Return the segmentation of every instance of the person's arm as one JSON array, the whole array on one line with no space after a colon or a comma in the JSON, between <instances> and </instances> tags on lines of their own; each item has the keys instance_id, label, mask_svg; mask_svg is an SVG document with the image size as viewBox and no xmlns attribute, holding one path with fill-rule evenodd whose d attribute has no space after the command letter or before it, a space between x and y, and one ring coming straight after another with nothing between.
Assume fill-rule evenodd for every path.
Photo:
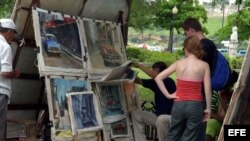
<instances>
[{"instance_id":1,"label":"person's arm","mask_svg":"<svg viewBox=\"0 0 250 141\"><path fill-rule=\"evenodd\" d=\"M231 88L225 88L225 90L220 91L219 94L219 100L221 104L224 111L226 112L228 108L230 102L231 96L229 95L232 95L233 91L232 92ZM230 98L227 97L230 96ZM226 97L224 96L227 95Z\"/></svg>"},{"instance_id":2,"label":"person's arm","mask_svg":"<svg viewBox=\"0 0 250 141\"><path fill-rule=\"evenodd\" d=\"M142 81L141 78L137 77L136 77L134 81L134 83L142 85Z\"/></svg>"},{"instance_id":3,"label":"person's arm","mask_svg":"<svg viewBox=\"0 0 250 141\"><path fill-rule=\"evenodd\" d=\"M3 77L8 79L9 78L14 78L19 76L20 75L20 71L18 69L14 70L11 68L13 68L12 63L12 52L10 47L8 48L3 49L3 52L1 52L0 56L2 56L1 60L0 64L1 62L1 70L0 75L4 76Z\"/></svg>"},{"instance_id":4,"label":"person's arm","mask_svg":"<svg viewBox=\"0 0 250 141\"><path fill-rule=\"evenodd\" d=\"M137 62L133 62L133 66L140 69L149 76L154 79L158 74L151 69L145 66L144 65Z\"/></svg>"},{"instance_id":5,"label":"person's arm","mask_svg":"<svg viewBox=\"0 0 250 141\"><path fill-rule=\"evenodd\" d=\"M163 80L165 79L171 74L175 71L176 67L176 63L173 63L171 66L166 69L156 76L155 80L159 88L166 97L170 99L174 99L178 98L175 93L170 95L164 84Z\"/></svg>"},{"instance_id":6,"label":"person's arm","mask_svg":"<svg viewBox=\"0 0 250 141\"><path fill-rule=\"evenodd\" d=\"M209 66L207 63L205 66L205 70L204 81L203 79L204 83L205 94L206 104L206 108L204 112L204 117L203 121L207 121L210 118L211 114L211 97L212 93L211 88L211 84L210 71Z\"/></svg>"},{"instance_id":7,"label":"person's arm","mask_svg":"<svg viewBox=\"0 0 250 141\"><path fill-rule=\"evenodd\" d=\"M5 78L16 78L20 76L20 71L17 69L11 72L1 72L1 75Z\"/></svg>"},{"instance_id":8,"label":"person's arm","mask_svg":"<svg viewBox=\"0 0 250 141\"><path fill-rule=\"evenodd\" d=\"M211 118L215 119L222 122L224 119L225 118L221 116L218 114L218 110L217 112L211 112Z\"/></svg>"},{"instance_id":9,"label":"person's arm","mask_svg":"<svg viewBox=\"0 0 250 141\"><path fill-rule=\"evenodd\" d=\"M227 112L228 104L230 103L224 102L227 100L221 100L221 104L225 112L226 110Z\"/></svg>"}]
</instances>

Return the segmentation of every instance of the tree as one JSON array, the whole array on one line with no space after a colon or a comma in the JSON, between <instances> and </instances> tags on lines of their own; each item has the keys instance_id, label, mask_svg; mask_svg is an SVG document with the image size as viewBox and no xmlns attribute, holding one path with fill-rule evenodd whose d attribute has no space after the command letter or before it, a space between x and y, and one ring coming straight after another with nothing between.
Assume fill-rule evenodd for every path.
<instances>
[{"instance_id":1,"label":"tree","mask_svg":"<svg viewBox=\"0 0 250 141\"><path fill-rule=\"evenodd\" d=\"M10 17L12 10L16 0L0 0L0 18L9 17Z\"/></svg>"},{"instance_id":2,"label":"tree","mask_svg":"<svg viewBox=\"0 0 250 141\"><path fill-rule=\"evenodd\" d=\"M153 23L152 24L153 14L154 16L155 3L154 1L146 0L132 0L131 10L130 13L129 22L129 26L134 28L135 30L140 32L142 35L143 36L144 29L150 28L151 27Z\"/></svg>"},{"instance_id":3,"label":"tree","mask_svg":"<svg viewBox=\"0 0 250 141\"><path fill-rule=\"evenodd\" d=\"M238 28L238 36L239 40L248 40L250 36L250 31L249 33L250 25L250 9L249 11L250 5L250 0L246 0L248 1L245 1L243 8L241 9L236 13L229 15L227 21L226 25L216 33L215 32L215 37L220 41L222 40L229 39L232 32L232 28L233 26L237 26Z\"/></svg>"},{"instance_id":4,"label":"tree","mask_svg":"<svg viewBox=\"0 0 250 141\"><path fill-rule=\"evenodd\" d=\"M197 0L168 0L170 1L163 0L159 1L159 0L157 2L157 6L156 13L154 19L154 25L158 27L164 28L171 31L170 29L172 28L176 29L179 34L183 22L186 18L191 17L198 19L203 23L206 23L207 21L207 13L205 9L202 5L199 5L199 1ZM174 15L173 16L172 10L175 5L178 9L178 13ZM170 48L169 46L168 51Z\"/></svg>"}]
</instances>

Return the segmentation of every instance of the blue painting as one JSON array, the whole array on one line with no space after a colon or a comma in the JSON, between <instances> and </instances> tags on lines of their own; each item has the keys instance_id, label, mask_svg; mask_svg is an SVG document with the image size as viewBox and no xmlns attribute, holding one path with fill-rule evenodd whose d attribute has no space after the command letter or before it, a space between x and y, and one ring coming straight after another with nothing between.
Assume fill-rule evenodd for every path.
<instances>
[{"instance_id":1,"label":"blue painting","mask_svg":"<svg viewBox=\"0 0 250 141\"><path fill-rule=\"evenodd\" d=\"M73 95L71 96L72 100L72 108L74 116L75 121L76 123L77 129L81 129L93 127L99 126L97 121L95 108L94 105L93 98L93 94L79 94L77 95Z\"/></svg>"},{"instance_id":2,"label":"blue painting","mask_svg":"<svg viewBox=\"0 0 250 141\"><path fill-rule=\"evenodd\" d=\"M38 8L37 10L38 18L39 16L39 21L34 21L35 24L38 24L40 31L41 43L42 47L40 51L42 52L44 63L46 66L59 67L69 69L67 68L81 69L83 68L82 59L82 55L83 55L82 51L81 42L82 42L80 37L79 32L77 21L76 19L56 12L50 12Z\"/></svg>"},{"instance_id":3,"label":"blue painting","mask_svg":"<svg viewBox=\"0 0 250 141\"><path fill-rule=\"evenodd\" d=\"M51 91L53 102L53 109L54 117L56 122L53 124L55 124L55 128L60 129L69 129L71 128L68 110L67 102L66 97L66 93L75 92L82 92L87 90L87 82L82 80L70 80L57 78L53 78L51 79L50 80L51 87Z\"/></svg>"}]
</instances>

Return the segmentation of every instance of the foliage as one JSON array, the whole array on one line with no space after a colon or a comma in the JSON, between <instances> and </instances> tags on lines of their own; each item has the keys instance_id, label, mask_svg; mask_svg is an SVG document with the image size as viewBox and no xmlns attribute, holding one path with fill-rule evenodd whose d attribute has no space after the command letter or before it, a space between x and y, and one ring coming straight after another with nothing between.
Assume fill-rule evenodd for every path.
<instances>
[{"instance_id":1,"label":"foliage","mask_svg":"<svg viewBox=\"0 0 250 141\"><path fill-rule=\"evenodd\" d=\"M204 7L203 6L198 4L198 0L173 0L169 1L157 1L157 8L154 20L154 25L158 27L169 29L170 29L171 26L175 28L179 33L181 28L183 22L186 18L191 17L198 19L200 19L202 23L206 23L207 21L207 13ZM172 8L175 6L176 6L178 10L178 12L177 14L173 14L172 12Z\"/></svg>"},{"instance_id":2,"label":"foliage","mask_svg":"<svg viewBox=\"0 0 250 141\"><path fill-rule=\"evenodd\" d=\"M146 88L145 88L142 86L137 87L139 88L138 91L139 89L140 99L142 101L152 101L154 99L154 95L152 91L150 89Z\"/></svg>"},{"instance_id":3,"label":"foliage","mask_svg":"<svg viewBox=\"0 0 250 141\"><path fill-rule=\"evenodd\" d=\"M0 13L0 18L3 18L10 17L12 11L11 11L13 8L15 1L16 0L0 0L0 10L1 8Z\"/></svg>"},{"instance_id":4,"label":"foliage","mask_svg":"<svg viewBox=\"0 0 250 141\"><path fill-rule=\"evenodd\" d=\"M136 30L143 34L145 29L156 27L159 29L164 29L168 30L172 27L173 27L178 30L176 31L179 33L183 21L188 17L193 17L199 19L201 19L202 23L206 23L207 21L207 13L205 9L202 5L199 5L199 1L197 0L173 0L169 1L165 0L157 0L153 1L147 0L135 0L133 1L132 2L131 9L129 19L129 26L134 28ZM175 5L178 9L178 13L175 15L172 14L172 9Z\"/></svg>"},{"instance_id":5,"label":"foliage","mask_svg":"<svg viewBox=\"0 0 250 141\"><path fill-rule=\"evenodd\" d=\"M183 49L181 47L180 49L178 49L174 52L178 55L176 56L184 56L185 55Z\"/></svg>"},{"instance_id":6,"label":"foliage","mask_svg":"<svg viewBox=\"0 0 250 141\"><path fill-rule=\"evenodd\" d=\"M178 60L178 58L179 58L177 54L174 53L172 54L168 52L156 52L152 51L152 53L151 51L149 56L148 54L149 58L148 56L145 61L151 64L155 63L153 62L161 61L165 62L167 65L171 65L174 61Z\"/></svg>"},{"instance_id":7,"label":"foliage","mask_svg":"<svg viewBox=\"0 0 250 141\"><path fill-rule=\"evenodd\" d=\"M126 52L128 60L140 60L139 57L141 53L141 52L138 48L130 47L128 45Z\"/></svg>"},{"instance_id":8,"label":"foliage","mask_svg":"<svg viewBox=\"0 0 250 141\"><path fill-rule=\"evenodd\" d=\"M152 18L154 10L154 3L150 2L151 1L139 0L133 0L132 2L130 14L129 19L129 25L130 27L134 27L134 29L138 31L143 35L144 29L149 28L152 22Z\"/></svg>"},{"instance_id":9,"label":"foliage","mask_svg":"<svg viewBox=\"0 0 250 141\"><path fill-rule=\"evenodd\" d=\"M159 52L151 51L144 49L137 48L133 47L127 47L127 51L126 49L127 54L127 58L130 60L137 60L144 63L151 64L152 64L157 61L164 61L168 65L172 64L172 63L181 57L182 57L175 53L172 54L168 52Z\"/></svg>"},{"instance_id":10,"label":"foliage","mask_svg":"<svg viewBox=\"0 0 250 141\"><path fill-rule=\"evenodd\" d=\"M232 28L233 26L237 26L238 28L238 39L241 40L248 40L250 35L249 28L250 30L250 11L246 9L242 9L239 13L235 13L231 15L229 15L227 21L226 25L215 34L218 40L229 39L232 32Z\"/></svg>"},{"instance_id":11,"label":"foliage","mask_svg":"<svg viewBox=\"0 0 250 141\"><path fill-rule=\"evenodd\" d=\"M215 35L217 38L217 40L221 40L219 41L226 39L230 39L230 36L232 32L232 28L233 26L237 26L238 28L238 39L241 40L248 40L250 35L249 28L250 30L250 9L249 11L250 5L250 0L246 0L244 3L244 4L243 8L239 10L239 12L232 14L228 16L226 24L222 29L218 30Z\"/></svg>"},{"instance_id":12,"label":"foliage","mask_svg":"<svg viewBox=\"0 0 250 141\"><path fill-rule=\"evenodd\" d=\"M243 66L243 61L244 57L230 57L229 54L226 54L225 57L228 61L230 66L230 68L235 69L241 69L242 64Z\"/></svg>"},{"instance_id":13,"label":"foliage","mask_svg":"<svg viewBox=\"0 0 250 141\"><path fill-rule=\"evenodd\" d=\"M241 69L243 63L243 59L245 58L242 57L235 57L230 59L230 64L231 68L236 69Z\"/></svg>"}]
</instances>

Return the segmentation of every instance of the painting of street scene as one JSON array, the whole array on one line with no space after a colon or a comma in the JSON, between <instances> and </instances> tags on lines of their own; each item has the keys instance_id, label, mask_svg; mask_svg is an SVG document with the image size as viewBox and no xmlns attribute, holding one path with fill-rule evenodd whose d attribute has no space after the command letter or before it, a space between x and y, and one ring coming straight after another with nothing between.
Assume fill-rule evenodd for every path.
<instances>
[{"instance_id":1,"label":"painting of street scene","mask_svg":"<svg viewBox=\"0 0 250 141\"><path fill-rule=\"evenodd\" d=\"M111 132L112 138L121 137L128 136L129 132L129 128L127 119L125 118L126 119L122 119L122 120L111 123Z\"/></svg>"},{"instance_id":2,"label":"painting of street scene","mask_svg":"<svg viewBox=\"0 0 250 141\"><path fill-rule=\"evenodd\" d=\"M53 108L54 125L55 129L60 130L71 130L71 126L70 121L68 106L67 107L66 93L75 92L80 92L87 91L87 85L86 81L80 80L67 79L57 78L51 78L48 80L50 85L51 91L51 96Z\"/></svg>"},{"instance_id":3,"label":"painting of street scene","mask_svg":"<svg viewBox=\"0 0 250 141\"><path fill-rule=\"evenodd\" d=\"M39 18L39 21L34 20L33 22L39 26L40 32L41 44L42 46L40 50L42 54L45 66L57 67L62 68L68 68L81 69L83 68L82 57L82 53L81 42L79 34L77 20L68 16L68 17L65 16L60 13L52 12L49 13L44 10L41 10L37 9L37 13Z\"/></svg>"},{"instance_id":4,"label":"painting of street scene","mask_svg":"<svg viewBox=\"0 0 250 141\"><path fill-rule=\"evenodd\" d=\"M100 104L101 102L101 107L103 114L104 117L108 117L110 116L112 117L117 116L124 115L124 112L123 103L122 103L124 99L122 96L121 86L117 84L113 85L101 85L100 88L100 95L101 99Z\"/></svg>"},{"instance_id":5,"label":"painting of street scene","mask_svg":"<svg viewBox=\"0 0 250 141\"><path fill-rule=\"evenodd\" d=\"M87 45L87 49L89 54L90 60L90 68L94 69L93 70L93 71L98 72L98 70L105 70L117 67L124 63L127 60L124 53L126 52L122 50L122 43L120 39L121 34L118 30L118 26L116 24L105 22L89 20L83 20L85 32L86 34Z\"/></svg>"},{"instance_id":6,"label":"painting of street scene","mask_svg":"<svg viewBox=\"0 0 250 141\"><path fill-rule=\"evenodd\" d=\"M77 129L73 129L73 131L75 130L80 131L88 129L93 129L100 128L101 119L100 116L98 118L99 112L96 100L96 98L93 93L89 92L80 93L69 93L67 94L68 100L68 106L70 110L69 111L71 119L71 123L75 125L75 127L73 125L72 128L76 128Z\"/></svg>"}]
</instances>

